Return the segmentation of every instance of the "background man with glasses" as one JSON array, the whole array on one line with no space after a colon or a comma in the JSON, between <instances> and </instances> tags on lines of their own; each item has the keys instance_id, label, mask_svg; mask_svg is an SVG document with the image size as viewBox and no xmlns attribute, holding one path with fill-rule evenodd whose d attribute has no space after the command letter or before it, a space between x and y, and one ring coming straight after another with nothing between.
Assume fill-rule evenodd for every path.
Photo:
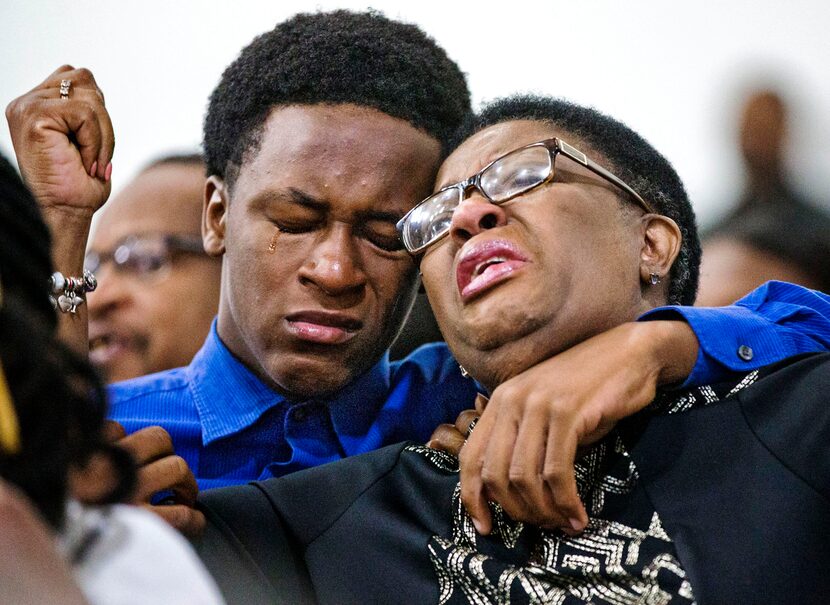
<instances>
[{"instance_id":1,"label":"background man with glasses","mask_svg":"<svg viewBox=\"0 0 830 605\"><path fill-rule=\"evenodd\" d=\"M200 155L176 155L159 159L146 168L106 205L93 233L84 266L99 277L99 287L88 296L90 359L109 383L187 365L202 345L218 308L221 263L204 252L201 235L201 216L204 164Z\"/></svg>"}]
</instances>

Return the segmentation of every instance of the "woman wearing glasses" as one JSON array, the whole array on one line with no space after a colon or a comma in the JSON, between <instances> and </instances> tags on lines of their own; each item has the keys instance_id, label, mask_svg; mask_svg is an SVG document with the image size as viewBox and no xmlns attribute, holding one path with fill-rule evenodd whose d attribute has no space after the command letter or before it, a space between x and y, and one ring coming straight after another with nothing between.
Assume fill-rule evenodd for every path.
<instances>
[{"instance_id":1,"label":"woman wearing glasses","mask_svg":"<svg viewBox=\"0 0 830 605\"><path fill-rule=\"evenodd\" d=\"M408 603L564 603L825 602L830 594L827 486L830 465L818 463L830 421L820 394L828 387L828 354L820 354L733 376L721 383L659 393L652 406L612 431L600 418L583 432L592 438L567 444L566 451L582 446L572 482L521 492L527 511L573 497L581 501L565 531L515 523L500 507L491 505L493 532L482 536L461 501L471 488L458 478L456 458L418 445L396 446L284 478L203 494L203 506L210 522L201 551L231 599L248 600L251 586L291 599L313 598L322 603L392 602L404 595ZM693 214L680 179L665 159L629 128L591 109L548 99L516 98L490 106L438 172L438 190L399 223L403 241L419 258L425 286L443 332L459 362L487 391L553 355L580 355L581 343L598 334L618 333L642 313L666 303L693 300L700 257ZM516 420L506 409L484 416L469 438L489 441L495 425L512 432L517 452L545 452L544 442L570 438L540 413ZM527 476L548 475L549 468L571 463L537 456L528 462ZM517 472L515 489L532 486Z\"/></svg>"}]
</instances>

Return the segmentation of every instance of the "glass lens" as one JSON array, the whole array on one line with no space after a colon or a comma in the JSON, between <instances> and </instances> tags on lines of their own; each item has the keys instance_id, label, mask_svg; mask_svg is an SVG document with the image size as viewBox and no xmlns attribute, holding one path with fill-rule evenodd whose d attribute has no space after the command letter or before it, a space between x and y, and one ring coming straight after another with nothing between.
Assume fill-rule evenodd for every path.
<instances>
[{"instance_id":1,"label":"glass lens","mask_svg":"<svg viewBox=\"0 0 830 605\"><path fill-rule=\"evenodd\" d=\"M93 273L97 273L102 263L101 257L98 253L93 251L90 251L86 253L84 260L84 269Z\"/></svg>"},{"instance_id":2,"label":"glass lens","mask_svg":"<svg viewBox=\"0 0 830 605\"><path fill-rule=\"evenodd\" d=\"M483 192L494 202L504 201L528 190L544 182L550 174L551 168L551 155L547 148L540 146L533 146L510 153L496 161L483 172L480 177L480 186Z\"/></svg>"},{"instance_id":3,"label":"glass lens","mask_svg":"<svg viewBox=\"0 0 830 605\"><path fill-rule=\"evenodd\" d=\"M134 238L118 247L113 254L113 259L120 270L128 272L138 277L146 277L158 275L169 266L170 258L167 248L163 240L154 238Z\"/></svg>"},{"instance_id":4,"label":"glass lens","mask_svg":"<svg viewBox=\"0 0 830 605\"><path fill-rule=\"evenodd\" d=\"M460 202L460 190L454 187L435 194L416 207L409 216L403 230L404 241L410 250L415 250L430 243L444 234L449 228L453 212Z\"/></svg>"}]
</instances>

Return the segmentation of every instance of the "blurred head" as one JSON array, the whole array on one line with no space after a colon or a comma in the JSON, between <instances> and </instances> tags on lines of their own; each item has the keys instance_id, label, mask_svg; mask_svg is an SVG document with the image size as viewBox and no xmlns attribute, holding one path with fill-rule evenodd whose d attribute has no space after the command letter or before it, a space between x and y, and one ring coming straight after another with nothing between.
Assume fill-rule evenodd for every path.
<instances>
[{"instance_id":1,"label":"blurred head","mask_svg":"<svg viewBox=\"0 0 830 605\"><path fill-rule=\"evenodd\" d=\"M205 192L204 232L206 250L224 260L218 334L235 355L277 391L292 398L334 393L376 363L390 345L409 309L416 290L417 270L396 236L395 223L414 203L429 193L443 149L469 109L469 95L463 74L438 46L417 27L389 20L377 13L336 12L298 15L255 39L226 70L211 97L204 132L204 145L210 178Z\"/></svg>"},{"instance_id":2,"label":"blurred head","mask_svg":"<svg viewBox=\"0 0 830 605\"><path fill-rule=\"evenodd\" d=\"M740 121L740 147L751 177L767 180L774 180L780 177L782 166L785 138L787 133L787 110L784 101L775 91L763 90L754 93L745 102Z\"/></svg>"},{"instance_id":3,"label":"blurred head","mask_svg":"<svg viewBox=\"0 0 830 605\"><path fill-rule=\"evenodd\" d=\"M105 206L90 243L86 266L98 276L99 286L95 292L88 294L90 329L90 359L109 382L122 380L188 364L205 339L218 307L221 264L204 252L201 236L201 211L205 177L203 160L197 154L165 157L144 170Z\"/></svg>"},{"instance_id":4,"label":"blurred head","mask_svg":"<svg viewBox=\"0 0 830 605\"><path fill-rule=\"evenodd\" d=\"M101 435L105 412L105 402L102 388L92 368L62 345L55 337L56 317L48 301L47 281L51 271L49 231L41 218L34 200L8 162L0 157L0 309L0 358L13 403L13 413L19 424L19 446L14 452L0 447L0 476L21 488L51 525L58 528L62 521L70 471L84 466L93 454L105 453L119 471L113 490L105 499L117 499L129 491L134 474L129 456L121 450L103 443Z\"/></svg>"},{"instance_id":5,"label":"blurred head","mask_svg":"<svg viewBox=\"0 0 830 605\"><path fill-rule=\"evenodd\" d=\"M808 206L782 206L772 208L761 208L745 213L739 221L733 221L725 228L717 231L704 241L699 294L697 304L704 306L718 306L730 304L769 280L784 281L830 293L830 216Z\"/></svg>"},{"instance_id":6,"label":"blurred head","mask_svg":"<svg viewBox=\"0 0 830 605\"><path fill-rule=\"evenodd\" d=\"M497 159L521 147L558 137L580 152L623 182L625 186L562 153L555 154L553 178L497 205L487 200L480 189L470 186L451 216L448 234L426 248L420 261L424 284L444 336L460 363L478 380L491 389L521 371L593 335L633 319L646 310L663 303L690 303L695 296L699 250L694 217L683 186L670 164L641 137L622 124L594 110L563 101L532 97L516 97L492 104L463 131L463 141L444 162L437 177L436 190L470 178ZM484 173L479 183L485 191L494 178L521 184L530 171L508 159L495 173ZM652 274L661 280L652 285Z\"/></svg>"}]
</instances>

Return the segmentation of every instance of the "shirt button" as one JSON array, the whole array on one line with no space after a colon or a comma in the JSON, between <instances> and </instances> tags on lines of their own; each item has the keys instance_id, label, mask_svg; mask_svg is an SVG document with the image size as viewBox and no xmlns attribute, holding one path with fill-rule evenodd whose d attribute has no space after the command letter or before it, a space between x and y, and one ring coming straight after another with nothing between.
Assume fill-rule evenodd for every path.
<instances>
[{"instance_id":1,"label":"shirt button","mask_svg":"<svg viewBox=\"0 0 830 605\"><path fill-rule=\"evenodd\" d=\"M743 360L747 362L752 360L754 355L753 350L749 346L745 345L741 345L737 351L738 356Z\"/></svg>"},{"instance_id":2,"label":"shirt button","mask_svg":"<svg viewBox=\"0 0 830 605\"><path fill-rule=\"evenodd\" d=\"M291 413L292 420L297 422L301 422L305 420L308 415L308 413L306 409L302 407L294 408Z\"/></svg>"}]
</instances>

